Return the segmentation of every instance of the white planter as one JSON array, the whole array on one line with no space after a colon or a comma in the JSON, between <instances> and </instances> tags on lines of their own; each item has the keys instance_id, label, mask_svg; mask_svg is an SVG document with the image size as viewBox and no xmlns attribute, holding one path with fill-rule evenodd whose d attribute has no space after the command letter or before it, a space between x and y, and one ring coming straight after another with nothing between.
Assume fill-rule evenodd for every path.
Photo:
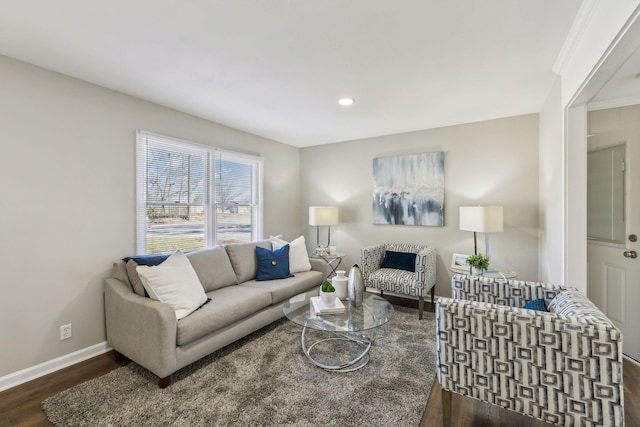
<instances>
[{"instance_id":1,"label":"white planter","mask_svg":"<svg viewBox=\"0 0 640 427\"><path fill-rule=\"evenodd\" d=\"M335 303L336 297L336 293L334 292L324 292L320 289L320 295L322 303L326 306L333 306Z\"/></svg>"},{"instance_id":2,"label":"white planter","mask_svg":"<svg viewBox=\"0 0 640 427\"><path fill-rule=\"evenodd\" d=\"M471 267L471 274L475 276L479 276L483 274L485 270L475 269L477 268Z\"/></svg>"}]
</instances>

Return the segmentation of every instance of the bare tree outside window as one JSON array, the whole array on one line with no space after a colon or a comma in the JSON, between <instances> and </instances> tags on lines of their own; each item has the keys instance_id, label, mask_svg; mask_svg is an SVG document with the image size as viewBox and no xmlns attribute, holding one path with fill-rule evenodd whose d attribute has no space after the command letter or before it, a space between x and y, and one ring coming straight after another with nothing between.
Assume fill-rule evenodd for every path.
<instances>
[{"instance_id":1,"label":"bare tree outside window","mask_svg":"<svg viewBox=\"0 0 640 427\"><path fill-rule=\"evenodd\" d=\"M204 181L207 158L206 154L199 154L183 153L156 147L149 147L147 153L146 187L147 215L149 229L147 236L147 253L171 252L178 249L191 250L205 247L205 232L206 186Z\"/></svg>"},{"instance_id":2,"label":"bare tree outside window","mask_svg":"<svg viewBox=\"0 0 640 427\"><path fill-rule=\"evenodd\" d=\"M258 218L258 193L257 168L261 167L261 160L255 157L231 152L224 152L202 146L194 145L139 131L138 136L138 180L138 231L139 251L145 253L165 253L177 250L189 251L217 244L249 242L257 237L256 225ZM208 198L211 192L213 199Z\"/></svg>"},{"instance_id":3,"label":"bare tree outside window","mask_svg":"<svg viewBox=\"0 0 640 427\"><path fill-rule=\"evenodd\" d=\"M252 169L251 165L216 158L215 166L216 174L216 213L217 223L216 227L218 243L237 243L250 241L250 231L253 214L252 209Z\"/></svg>"}]
</instances>

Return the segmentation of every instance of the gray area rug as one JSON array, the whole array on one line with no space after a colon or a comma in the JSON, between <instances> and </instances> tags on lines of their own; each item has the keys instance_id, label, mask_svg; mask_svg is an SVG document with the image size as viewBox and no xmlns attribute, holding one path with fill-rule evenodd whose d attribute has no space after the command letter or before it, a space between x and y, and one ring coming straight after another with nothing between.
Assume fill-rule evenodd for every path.
<instances>
[{"instance_id":1,"label":"gray area rug","mask_svg":"<svg viewBox=\"0 0 640 427\"><path fill-rule=\"evenodd\" d=\"M45 400L42 405L50 421L57 426L304 426L419 426L435 375L435 322L433 313L425 312L423 320L418 321L417 310L394 305L395 311L393 320L380 328L370 352L371 360L362 370L346 373L329 372L314 366L302 353L300 341L301 327L282 319L252 334L177 372L173 377L173 384L165 389L158 389L156 377L133 362L99 378L86 382Z\"/></svg>"}]
</instances>

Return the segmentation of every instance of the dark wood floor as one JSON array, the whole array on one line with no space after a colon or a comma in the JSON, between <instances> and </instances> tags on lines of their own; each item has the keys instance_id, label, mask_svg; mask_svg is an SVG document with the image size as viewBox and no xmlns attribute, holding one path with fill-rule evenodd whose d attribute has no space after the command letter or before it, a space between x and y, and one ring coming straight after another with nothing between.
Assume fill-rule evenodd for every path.
<instances>
[{"instance_id":1,"label":"dark wood floor","mask_svg":"<svg viewBox=\"0 0 640 427\"><path fill-rule=\"evenodd\" d=\"M10 389L0 393L0 426L51 426L40 406L42 400L80 383L103 375L121 366L121 362L116 361L114 354L110 352ZM549 426L549 424L509 411L454 394L452 401L453 427L509 427L517 425L524 427L536 427ZM640 426L640 366L625 359L624 365L625 397L625 420L628 427ZM433 386L419 427L442 426L440 388L436 379ZM413 301L386 297L394 303L414 306ZM433 311L431 304L425 303L425 310Z\"/></svg>"},{"instance_id":2,"label":"dark wood floor","mask_svg":"<svg viewBox=\"0 0 640 427\"><path fill-rule=\"evenodd\" d=\"M115 359L113 351L82 362L9 389L0 393L0 426L51 426L41 407L41 402L46 398L86 381L103 375L121 366Z\"/></svg>"}]
</instances>

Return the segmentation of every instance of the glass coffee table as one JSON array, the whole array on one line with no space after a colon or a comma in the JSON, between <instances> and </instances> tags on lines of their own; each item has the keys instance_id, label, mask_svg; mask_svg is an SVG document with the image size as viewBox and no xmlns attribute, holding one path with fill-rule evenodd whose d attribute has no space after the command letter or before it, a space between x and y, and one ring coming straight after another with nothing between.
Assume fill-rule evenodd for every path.
<instances>
[{"instance_id":1,"label":"glass coffee table","mask_svg":"<svg viewBox=\"0 0 640 427\"><path fill-rule=\"evenodd\" d=\"M345 312L336 314L316 314L311 307L309 295L299 295L288 300L284 305L284 314L291 321L303 327L301 337L302 350L307 358L317 366L327 370L343 372L353 371L363 367L369 362L369 351L375 339L377 329L392 319L394 310L392 305L386 300L376 295L365 293L364 300L361 306L357 308L351 306L349 300L344 300ZM311 353L321 352L321 346L330 344L345 344L345 347L339 347L334 353L329 352L330 360L333 355L334 362L319 359ZM322 332L321 338L310 339L306 336L309 330ZM348 352L347 360L343 359Z\"/></svg>"}]
</instances>

